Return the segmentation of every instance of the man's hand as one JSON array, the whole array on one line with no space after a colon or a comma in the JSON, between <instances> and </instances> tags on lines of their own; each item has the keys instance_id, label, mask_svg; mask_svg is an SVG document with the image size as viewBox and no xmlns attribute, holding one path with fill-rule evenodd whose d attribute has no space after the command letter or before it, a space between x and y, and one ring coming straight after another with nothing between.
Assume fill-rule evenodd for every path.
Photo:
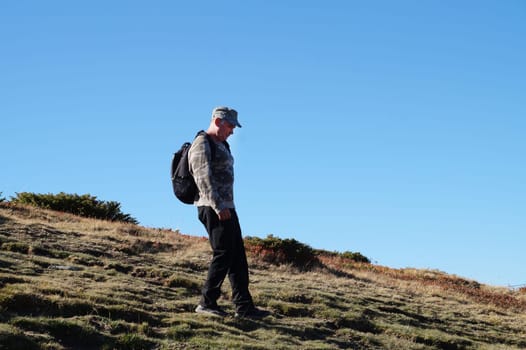
<instances>
[{"instance_id":1,"label":"man's hand","mask_svg":"<svg viewBox=\"0 0 526 350\"><path fill-rule=\"evenodd\" d=\"M231 214L229 209L228 208L224 208L226 209L221 210L218 215L220 221L222 221L227 220L231 218Z\"/></svg>"}]
</instances>

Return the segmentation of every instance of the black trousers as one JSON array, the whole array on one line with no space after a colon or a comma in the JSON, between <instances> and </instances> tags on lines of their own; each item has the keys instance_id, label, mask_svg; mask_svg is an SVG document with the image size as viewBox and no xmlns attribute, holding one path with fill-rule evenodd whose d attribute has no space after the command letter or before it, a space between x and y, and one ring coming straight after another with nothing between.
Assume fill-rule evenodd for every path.
<instances>
[{"instance_id":1,"label":"black trousers","mask_svg":"<svg viewBox=\"0 0 526 350\"><path fill-rule=\"evenodd\" d=\"M249 278L248 265L238 217L235 209L230 209L232 217L228 220L220 221L218 216L214 210L210 207L198 207L198 213L199 219L203 224L208 232L210 245L213 251L213 257L210 264L206 281L202 290L202 294L200 304L206 307L217 307L217 301L220 295L220 290L225 277L228 275L232 290L232 300L236 307L236 311L244 311L254 307L251 295L248 289L249 283Z\"/></svg>"}]
</instances>

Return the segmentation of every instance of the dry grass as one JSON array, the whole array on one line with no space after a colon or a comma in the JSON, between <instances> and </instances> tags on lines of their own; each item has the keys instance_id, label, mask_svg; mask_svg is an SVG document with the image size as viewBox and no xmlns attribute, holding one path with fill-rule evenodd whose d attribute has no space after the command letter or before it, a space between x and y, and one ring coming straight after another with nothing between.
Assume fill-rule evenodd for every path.
<instances>
[{"instance_id":1,"label":"dry grass","mask_svg":"<svg viewBox=\"0 0 526 350\"><path fill-rule=\"evenodd\" d=\"M183 235L176 231L144 228L139 226L81 218L72 215L1 203L0 208L0 349L517 349L526 348L526 300L524 292L496 288L435 271L407 269L400 270L369 264L360 264L330 256L320 256L321 265L309 271L301 271L289 265L276 266L250 255L252 293L257 304L270 310L274 315L262 321L238 320L232 317L212 319L193 313L206 272L210 252L208 242L202 238ZM232 314L227 282L221 303Z\"/></svg>"}]
</instances>

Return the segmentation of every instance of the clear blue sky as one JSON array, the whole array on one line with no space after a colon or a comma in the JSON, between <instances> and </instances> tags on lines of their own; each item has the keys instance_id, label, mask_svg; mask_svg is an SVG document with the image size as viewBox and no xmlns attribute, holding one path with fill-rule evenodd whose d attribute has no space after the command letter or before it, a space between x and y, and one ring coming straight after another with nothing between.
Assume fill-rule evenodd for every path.
<instances>
[{"instance_id":1,"label":"clear blue sky","mask_svg":"<svg viewBox=\"0 0 526 350\"><path fill-rule=\"evenodd\" d=\"M360 252L383 266L436 269L494 285L526 284L526 165L526 3L522 1L181 1L17 1L0 2L0 191L8 198L18 192L89 194L122 203L122 211L133 215L145 226L179 229L190 235L205 235L194 208L177 202L170 189L169 168L172 153L200 129L207 128L212 108L220 104L237 108L242 126L230 140L236 161L236 203L245 235L264 237L269 234L296 239L318 249Z\"/></svg>"}]
</instances>

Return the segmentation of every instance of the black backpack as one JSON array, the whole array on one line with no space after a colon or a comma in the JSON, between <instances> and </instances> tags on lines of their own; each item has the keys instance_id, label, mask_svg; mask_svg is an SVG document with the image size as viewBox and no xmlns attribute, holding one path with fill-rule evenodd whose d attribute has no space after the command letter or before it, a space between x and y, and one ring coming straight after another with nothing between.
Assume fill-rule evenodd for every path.
<instances>
[{"instance_id":1,"label":"black backpack","mask_svg":"<svg viewBox=\"0 0 526 350\"><path fill-rule=\"evenodd\" d=\"M180 201L186 204L193 204L194 201L198 193L198 190L194 180L189 170L188 157L188 153L191 146L191 142L185 142L177 152L173 156L171 164L171 180L174 194ZM202 134L204 134L211 148L211 159L215 159L216 148L215 143L205 131L201 131L197 133L196 137ZM230 151L229 145L224 141L226 148Z\"/></svg>"}]
</instances>

